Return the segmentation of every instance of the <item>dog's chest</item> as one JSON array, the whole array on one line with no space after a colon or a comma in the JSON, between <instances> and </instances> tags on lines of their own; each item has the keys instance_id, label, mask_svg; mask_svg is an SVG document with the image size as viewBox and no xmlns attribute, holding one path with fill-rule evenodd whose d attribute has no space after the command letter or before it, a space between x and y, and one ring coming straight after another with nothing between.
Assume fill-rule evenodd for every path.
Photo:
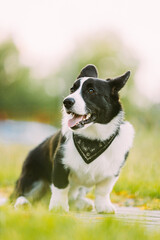
<instances>
[{"instance_id":1,"label":"dog's chest","mask_svg":"<svg viewBox=\"0 0 160 240\"><path fill-rule=\"evenodd\" d=\"M70 144L68 143L66 146L67 149L68 147L67 145L72 145L72 148L70 147L66 150L65 155L64 162L66 166L70 169L70 180L78 184L90 187L103 179L108 176L113 176L114 172L113 162L111 158L109 158L109 151L107 154L106 152L102 154L96 159L92 162L88 164L84 161L71 141L71 143Z\"/></svg>"},{"instance_id":2,"label":"dog's chest","mask_svg":"<svg viewBox=\"0 0 160 240\"><path fill-rule=\"evenodd\" d=\"M108 177L110 177L116 175L119 171L121 165L124 160L125 153L129 150L130 146L132 143L133 136L130 133L130 136L126 138L125 134L127 134L128 130L127 132L123 125L123 129L120 129L120 133L119 134L108 148L98 157L92 162L88 164L84 161L78 152L74 144L73 137L70 137L64 147L64 157L63 162L70 170L70 177L71 181L73 181L78 184L88 186L88 187L93 185L99 182Z\"/></svg>"}]
</instances>

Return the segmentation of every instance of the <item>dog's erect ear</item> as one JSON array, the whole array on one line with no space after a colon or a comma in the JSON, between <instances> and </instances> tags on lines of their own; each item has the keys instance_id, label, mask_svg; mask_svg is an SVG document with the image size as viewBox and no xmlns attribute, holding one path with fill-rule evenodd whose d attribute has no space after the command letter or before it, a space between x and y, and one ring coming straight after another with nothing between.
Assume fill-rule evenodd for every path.
<instances>
[{"instance_id":1,"label":"dog's erect ear","mask_svg":"<svg viewBox=\"0 0 160 240\"><path fill-rule=\"evenodd\" d=\"M123 75L121 76L111 80L109 80L110 85L112 89L112 94L114 94L118 92L118 90L119 92L122 87L123 89L123 87L126 83L129 78L130 74L130 71L128 71Z\"/></svg>"},{"instance_id":2,"label":"dog's erect ear","mask_svg":"<svg viewBox=\"0 0 160 240\"><path fill-rule=\"evenodd\" d=\"M81 71L78 77L77 78L77 79L83 77L92 77L97 78L98 76L98 72L95 66L91 64L90 64L86 66L81 70Z\"/></svg>"}]
</instances>

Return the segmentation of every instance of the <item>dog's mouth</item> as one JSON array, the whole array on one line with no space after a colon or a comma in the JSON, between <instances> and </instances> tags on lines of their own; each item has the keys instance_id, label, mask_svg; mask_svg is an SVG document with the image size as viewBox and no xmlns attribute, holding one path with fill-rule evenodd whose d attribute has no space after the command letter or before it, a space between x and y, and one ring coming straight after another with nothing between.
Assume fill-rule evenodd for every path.
<instances>
[{"instance_id":1,"label":"dog's mouth","mask_svg":"<svg viewBox=\"0 0 160 240\"><path fill-rule=\"evenodd\" d=\"M90 113L83 115L79 115L75 113L71 112L66 112L72 116L72 118L68 120L68 125L71 129L75 130L83 127L87 124L88 124L94 121L95 119L95 115L94 115Z\"/></svg>"}]
</instances>

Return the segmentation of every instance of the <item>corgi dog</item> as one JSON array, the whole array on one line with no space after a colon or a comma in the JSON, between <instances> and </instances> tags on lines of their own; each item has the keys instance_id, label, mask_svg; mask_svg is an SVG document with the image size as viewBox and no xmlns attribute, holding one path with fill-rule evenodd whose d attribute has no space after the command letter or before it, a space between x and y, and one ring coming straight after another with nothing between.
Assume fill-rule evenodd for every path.
<instances>
[{"instance_id":1,"label":"corgi dog","mask_svg":"<svg viewBox=\"0 0 160 240\"><path fill-rule=\"evenodd\" d=\"M68 212L73 207L79 210L91 210L95 208L98 213L115 213L115 208L110 199L110 194L114 185L118 179L121 169L125 162L132 144L134 136L134 130L131 124L124 120L124 113L119 98L119 92L125 85L130 75L129 71L123 75L115 78L105 80L98 78L98 73L96 67L90 64L83 68L70 90L70 94L63 100L63 107L62 128L55 134L47 139L29 153L23 165L21 175L17 181L13 195L16 199L15 206L16 209L19 205L30 204L31 201L40 199L50 187L51 193L51 197L49 207L50 210L60 208ZM90 199L86 198L86 193L92 189L95 186L95 198L94 202Z\"/></svg>"}]
</instances>

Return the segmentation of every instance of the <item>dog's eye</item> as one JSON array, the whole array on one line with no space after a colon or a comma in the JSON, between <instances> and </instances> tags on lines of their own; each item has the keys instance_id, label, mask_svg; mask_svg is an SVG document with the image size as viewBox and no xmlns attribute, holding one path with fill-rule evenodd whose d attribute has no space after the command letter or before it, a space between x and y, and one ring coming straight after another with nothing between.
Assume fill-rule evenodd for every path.
<instances>
[{"instance_id":1,"label":"dog's eye","mask_svg":"<svg viewBox=\"0 0 160 240\"><path fill-rule=\"evenodd\" d=\"M88 91L89 94L94 94L95 92L96 91L92 88L89 88Z\"/></svg>"},{"instance_id":2,"label":"dog's eye","mask_svg":"<svg viewBox=\"0 0 160 240\"><path fill-rule=\"evenodd\" d=\"M74 88L73 87L70 89L70 93L74 93Z\"/></svg>"}]
</instances>

